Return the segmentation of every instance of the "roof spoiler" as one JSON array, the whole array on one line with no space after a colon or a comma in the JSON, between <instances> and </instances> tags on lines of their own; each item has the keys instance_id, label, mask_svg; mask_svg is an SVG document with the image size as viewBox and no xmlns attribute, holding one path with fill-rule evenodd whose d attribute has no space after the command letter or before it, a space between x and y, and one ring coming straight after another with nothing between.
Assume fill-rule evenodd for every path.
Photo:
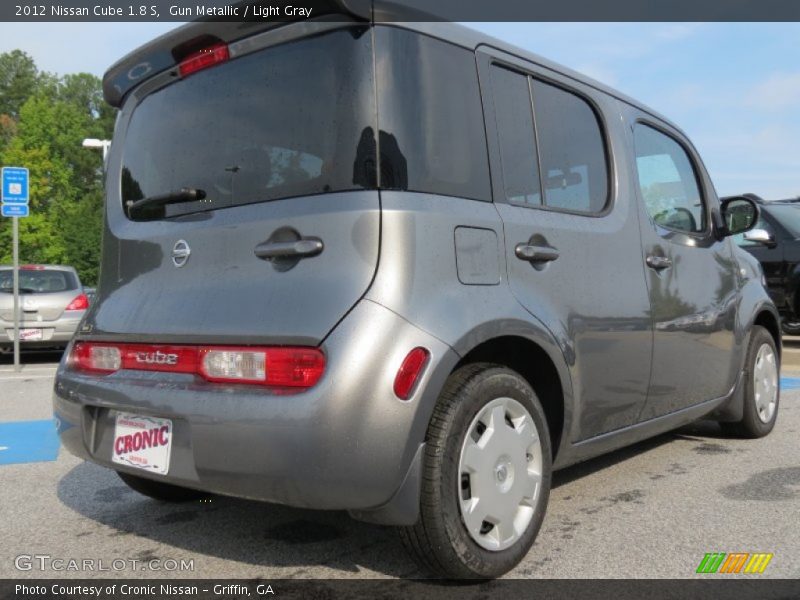
<instances>
[{"instance_id":1,"label":"roof spoiler","mask_svg":"<svg viewBox=\"0 0 800 600\"><path fill-rule=\"evenodd\" d=\"M185 56L187 50L196 49L202 42L212 39L218 42L231 43L242 38L275 28L290 22L261 19L250 21L226 21L222 18L207 17L190 22L167 33L136 49L118 61L108 69L103 78L103 92L106 102L115 107L120 107L128 93L142 82L177 65ZM373 0L313 0L314 14L326 20L340 16L348 20L371 21L373 13ZM258 4L245 0L230 5L239 8L238 14L244 14L244 7Z\"/></svg>"},{"instance_id":2,"label":"roof spoiler","mask_svg":"<svg viewBox=\"0 0 800 600\"><path fill-rule=\"evenodd\" d=\"M115 107L120 107L128 93L142 82L158 74L173 68L191 51L202 49L204 44L222 42L228 44L249 36L279 27L292 21L252 17L248 20L229 21L222 17L203 17L172 30L135 50L118 61L108 69L103 78L103 91L106 102ZM304 6L311 7L315 16L312 20L337 20L371 22L421 21L445 21L451 3L459 4L467 0L442 0L445 5L432 10L429 4L430 0L309 0ZM236 15L255 14L251 7L260 6L260 2L249 0L228 3L224 0L215 0L219 4L238 8Z\"/></svg>"}]
</instances>

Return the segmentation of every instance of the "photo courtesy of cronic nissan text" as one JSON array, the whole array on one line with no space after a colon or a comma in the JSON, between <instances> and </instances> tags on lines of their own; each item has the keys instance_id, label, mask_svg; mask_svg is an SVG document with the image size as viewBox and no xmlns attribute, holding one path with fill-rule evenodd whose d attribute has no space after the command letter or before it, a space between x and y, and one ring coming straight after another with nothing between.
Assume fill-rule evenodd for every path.
<instances>
[{"instance_id":1,"label":"photo courtesy of cronic nissan text","mask_svg":"<svg viewBox=\"0 0 800 600\"><path fill-rule=\"evenodd\" d=\"M800 4L778 0L651 2L642 0L76 0L0 3L0 600L430 599L713 600L800 600Z\"/></svg>"}]
</instances>

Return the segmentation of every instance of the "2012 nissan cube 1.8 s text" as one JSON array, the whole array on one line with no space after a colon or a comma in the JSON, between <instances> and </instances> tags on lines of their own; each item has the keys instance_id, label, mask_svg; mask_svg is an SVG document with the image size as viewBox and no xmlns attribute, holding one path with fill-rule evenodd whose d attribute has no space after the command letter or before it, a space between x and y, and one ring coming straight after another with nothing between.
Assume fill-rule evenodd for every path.
<instances>
[{"instance_id":1,"label":"2012 nissan cube 1.8 s text","mask_svg":"<svg viewBox=\"0 0 800 600\"><path fill-rule=\"evenodd\" d=\"M62 442L72 453L116 470L129 486L156 499L179 500L210 492L316 509L343 509L359 520L400 526L410 551L435 574L459 578L496 577L513 568L528 551L542 523L554 470L709 416L742 436L763 437L775 424L779 398L780 323L755 260L732 244L730 235L752 227L758 208L745 197L720 203L699 157L686 136L670 122L612 89L513 47L453 24L378 24L352 14L298 23L249 25L203 22L187 24L121 59L104 77L106 100L121 109L108 164L102 271L97 296L57 374L54 402Z\"/></svg>"}]
</instances>

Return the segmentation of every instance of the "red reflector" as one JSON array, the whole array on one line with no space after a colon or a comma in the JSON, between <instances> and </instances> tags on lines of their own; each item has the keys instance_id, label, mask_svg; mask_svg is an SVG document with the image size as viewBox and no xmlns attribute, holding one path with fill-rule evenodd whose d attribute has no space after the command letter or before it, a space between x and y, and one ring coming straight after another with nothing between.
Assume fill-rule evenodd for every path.
<instances>
[{"instance_id":1,"label":"red reflector","mask_svg":"<svg viewBox=\"0 0 800 600\"><path fill-rule=\"evenodd\" d=\"M427 349L420 347L416 347L408 353L403 362L396 375L393 389L397 397L403 400L408 400L412 393L419 378L428 362L430 354Z\"/></svg>"},{"instance_id":2,"label":"red reflector","mask_svg":"<svg viewBox=\"0 0 800 600\"><path fill-rule=\"evenodd\" d=\"M223 43L218 43L206 48L200 50L189 55L183 60L178 65L180 76L185 77L191 74L224 62L229 61L229 53L228 46Z\"/></svg>"},{"instance_id":3,"label":"red reflector","mask_svg":"<svg viewBox=\"0 0 800 600\"><path fill-rule=\"evenodd\" d=\"M96 373L108 373L123 369L195 374L211 382L255 384L276 388L309 388L315 385L323 375L325 366L325 355L317 348L295 347L255 347L122 344L79 342L73 348L70 364L76 369Z\"/></svg>"},{"instance_id":4,"label":"red reflector","mask_svg":"<svg viewBox=\"0 0 800 600\"><path fill-rule=\"evenodd\" d=\"M87 296L82 293L72 300L65 310L86 310L89 306L89 301Z\"/></svg>"}]
</instances>

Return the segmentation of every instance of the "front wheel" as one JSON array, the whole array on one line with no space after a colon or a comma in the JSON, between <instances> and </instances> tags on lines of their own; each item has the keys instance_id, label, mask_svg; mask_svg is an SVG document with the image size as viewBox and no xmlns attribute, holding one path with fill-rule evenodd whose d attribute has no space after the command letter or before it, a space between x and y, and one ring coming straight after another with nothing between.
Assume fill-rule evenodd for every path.
<instances>
[{"instance_id":1,"label":"front wheel","mask_svg":"<svg viewBox=\"0 0 800 600\"><path fill-rule=\"evenodd\" d=\"M781 327L783 334L790 336L796 336L800 335L800 321L791 321L784 319L781 323Z\"/></svg>"},{"instance_id":2,"label":"front wheel","mask_svg":"<svg viewBox=\"0 0 800 600\"><path fill-rule=\"evenodd\" d=\"M484 363L467 365L450 376L434 410L427 433L419 520L415 525L400 530L404 544L421 565L439 576L454 578L492 578L501 576L517 565L531 547L543 520L549 496L551 473L551 454L549 433L544 412L534 391L524 378L509 368Z\"/></svg>"},{"instance_id":3,"label":"front wheel","mask_svg":"<svg viewBox=\"0 0 800 600\"><path fill-rule=\"evenodd\" d=\"M775 343L771 335L763 326L753 326L747 353L743 384L745 385L744 394L744 411L743 418L739 423L725 424L726 429L737 435L750 438L759 438L768 435L774 427L777 418L780 395L780 360Z\"/></svg>"}]
</instances>

